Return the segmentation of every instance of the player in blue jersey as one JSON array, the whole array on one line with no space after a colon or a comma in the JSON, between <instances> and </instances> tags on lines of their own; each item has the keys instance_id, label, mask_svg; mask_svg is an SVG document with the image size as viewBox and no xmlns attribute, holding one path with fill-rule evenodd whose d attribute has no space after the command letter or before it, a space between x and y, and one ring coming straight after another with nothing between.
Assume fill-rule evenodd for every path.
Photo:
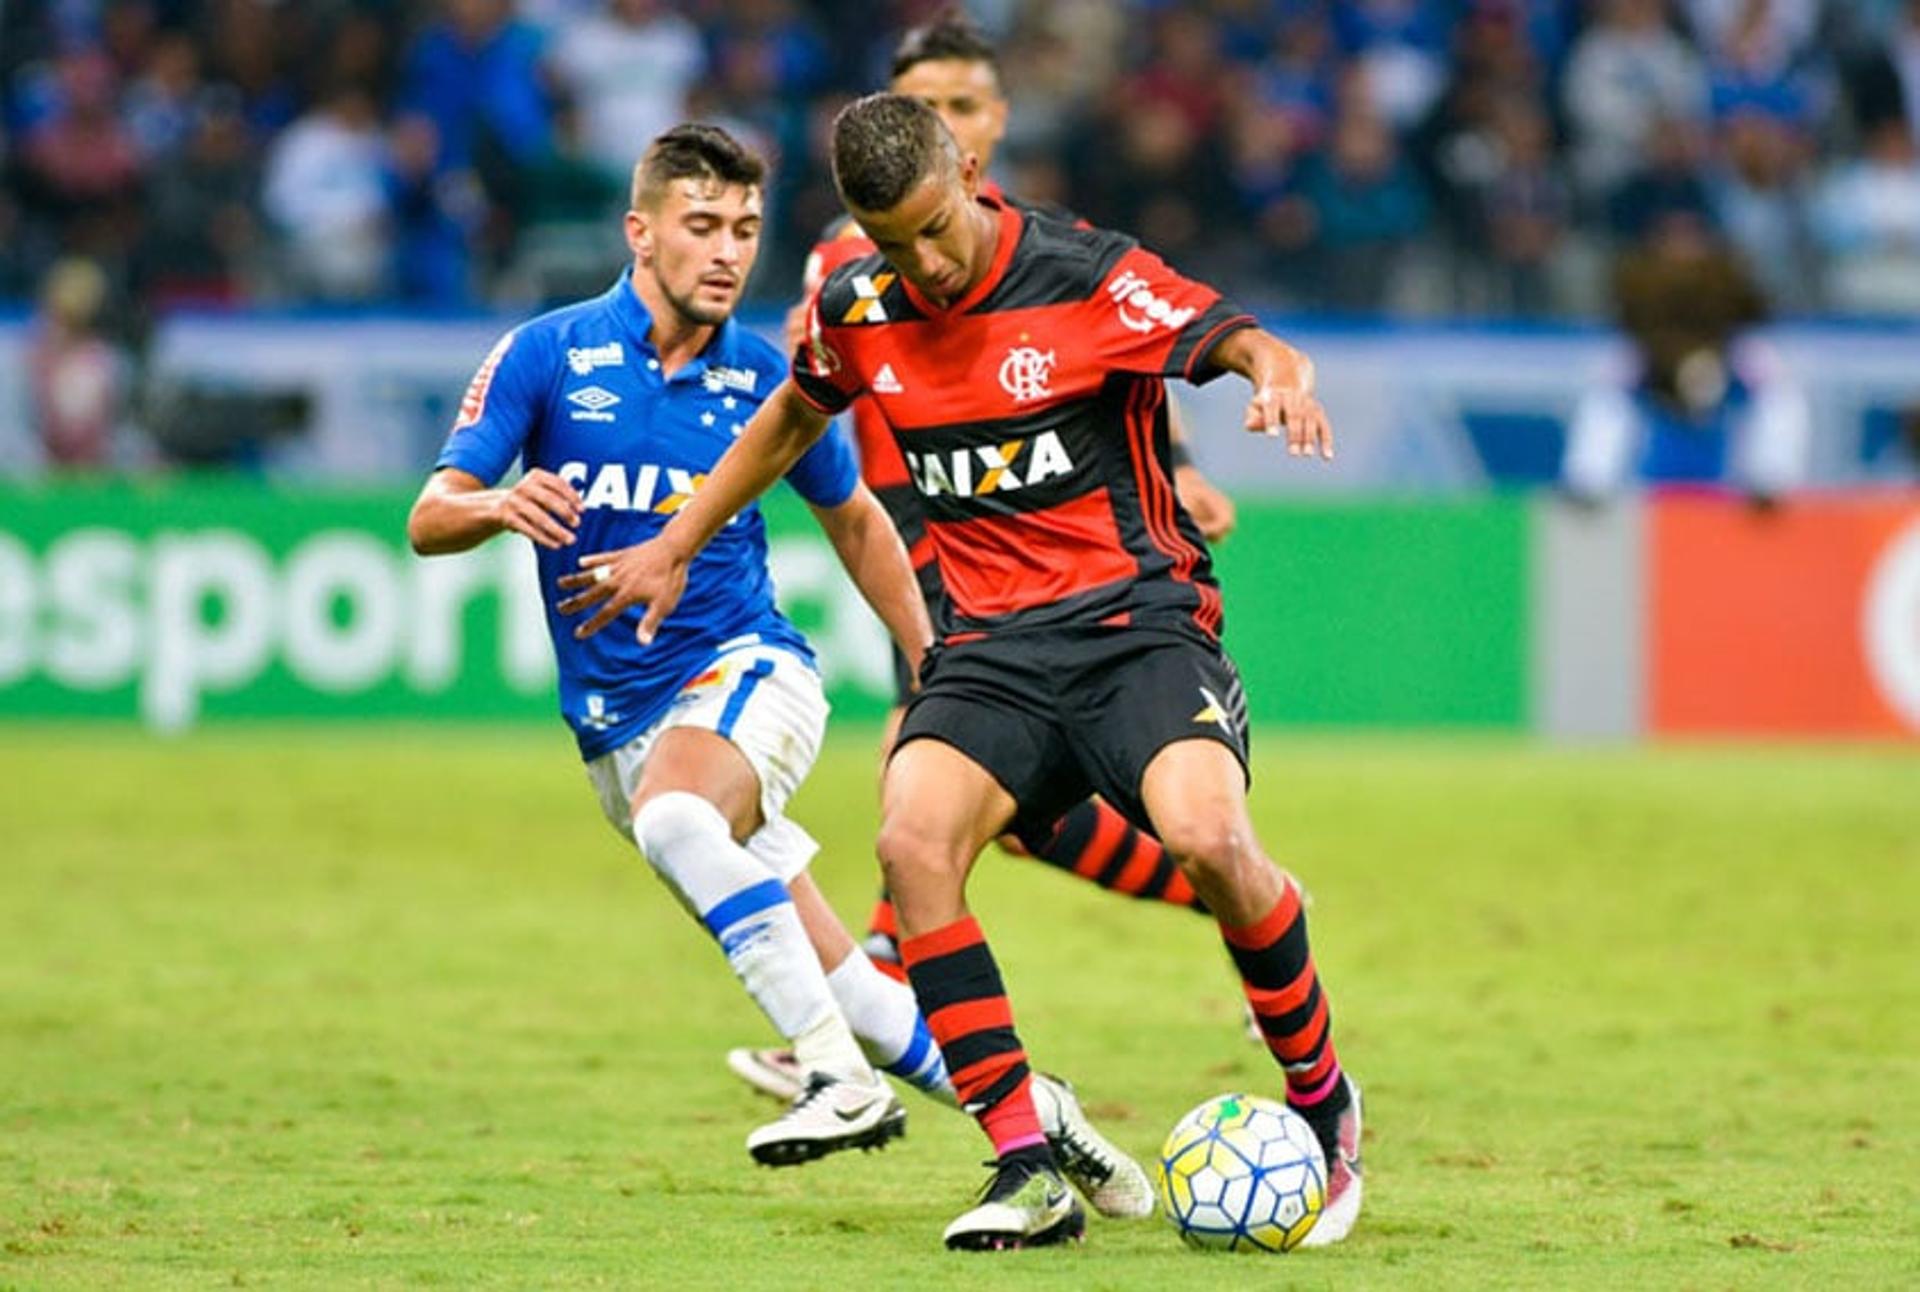
<instances>
[{"instance_id":1,"label":"player in blue jersey","mask_svg":"<svg viewBox=\"0 0 1920 1292\"><path fill-rule=\"evenodd\" d=\"M462 551L504 531L532 540L559 668L559 697L608 821L638 846L680 902L703 923L754 1000L800 1056L808 1081L783 1116L747 1137L751 1156L767 1165L797 1164L843 1148L880 1146L901 1132L906 1114L873 1063L951 1100L945 1069L909 990L878 972L833 915L805 870L817 845L782 812L816 756L828 711L810 648L774 605L763 518L751 509L732 522L692 568L682 611L643 649L632 630L590 635L564 617L558 583L584 553L634 545L658 533L785 375L785 356L730 318L758 250L764 165L721 129L682 125L656 139L636 168L626 230L634 264L608 292L516 327L499 341L473 378L452 432L409 518L409 540L422 555ZM918 660L932 631L897 532L860 480L846 441L827 436L785 476L811 507L856 584L907 654ZM524 471L511 486L494 487L518 459Z\"/></svg>"}]
</instances>

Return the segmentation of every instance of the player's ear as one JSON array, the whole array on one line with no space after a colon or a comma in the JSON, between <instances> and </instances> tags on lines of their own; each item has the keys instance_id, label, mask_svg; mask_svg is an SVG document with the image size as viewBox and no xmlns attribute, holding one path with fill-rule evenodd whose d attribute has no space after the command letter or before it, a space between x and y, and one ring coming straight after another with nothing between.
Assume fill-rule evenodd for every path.
<instances>
[{"instance_id":1,"label":"player's ear","mask_svg":"<svg viewBox=\"0 0 1920 1292\"><path fill-rule=\"evenodd\" d=\"M624 228L629 249L640 264L650 263L654 250L654 239L651 219L647 213L636 209L629 209L625 215Z\"/></svg>"},{"instance_id":2,"label":"player's ear","mask_svg":"<svg viewBox=\"0 0 1920 1292\"><path fill-rule=\"evenodd\" d=\"M959 178L969 202L978 196L981 168L978 153L969 151L963 155L959 170Z\"/></svg>"}]
</instances>

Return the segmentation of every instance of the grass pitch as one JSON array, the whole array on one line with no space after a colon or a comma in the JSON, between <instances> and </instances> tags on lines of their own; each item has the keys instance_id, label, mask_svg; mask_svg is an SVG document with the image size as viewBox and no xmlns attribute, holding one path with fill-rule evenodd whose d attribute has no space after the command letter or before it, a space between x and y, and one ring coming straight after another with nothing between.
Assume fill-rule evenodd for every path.
<instances>
[{"instance_id":1,"label":"grass pitch","mask_svg":"<svg viewBox=\"0 0 1920 1292\"><path fill-rule=\"evenodd\" d=\"M1369 1093L1368 1211L1342 1248L1281 1258L1193 1254L1164 1225L1093 1222L1083 1247L994 1257L943 1253L938 1234L983 1178L984 1141L963 1118L915 1099L909 1139L889 1151L775 1173L749 1164L743 1134L775 1110L725 1073L721 1051L766 1035L717 953L603 823L560 729L231 729L166 743L117 728L8 727L0 744L0 1287L946 1287L1297 1287L1916 1286L1920 1267L1920 758L1884 749L1555 752L1507 742L1266 740L1257 764L1256 815L1270 848L1305 879L1341 1050ZM1114 898L1031 863L990 856L973 889L1035 1057L1072 1077L1115 1138L1144 1155L1185 1108L1226 1088L1277 1089L1274 1072L1243 1036L1226 959L1201 918ZM872 887L871 732L841 728L795 811L826 845L817 873L845 915L862 918Z\"/></svg>"}]
</instances>

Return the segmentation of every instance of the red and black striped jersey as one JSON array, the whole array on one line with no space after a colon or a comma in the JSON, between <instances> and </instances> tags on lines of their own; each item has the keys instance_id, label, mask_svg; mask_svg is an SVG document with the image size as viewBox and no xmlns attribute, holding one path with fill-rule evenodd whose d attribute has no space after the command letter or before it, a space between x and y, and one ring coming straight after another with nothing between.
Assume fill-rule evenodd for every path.
<instances>
[{"instance_id":1,"label":"red and black striped jersey","mask_svg":"<svg viewBox=\"0 0 1920 1292\"><path fill-rule=\"evenodd\" d=\"M892 433L878 404L872 398L859 398L851 405L850 418L863 481L876 491L909 486L909 477ZM843 215L829 226L812 249L805 264L802 289L804 298L813 299L828 276L842 265L877 254L877 248L851 216ZM1080 224L1080 218L1056 206L1028 202L1004 193L992 179L982 179L981 193L1019 209L1025 215ZM922 563L916 554L915 565Z\"/></svg>"},{"instance_id":2,"label":"red and black striped jersey","mask_svg":"<svg viewBox=\"0 0 1920 1292\"><path fill-rule=\"evenodd\" d=\"M1175 496L1168 452L1165 376L1205 381L1219 372L1208 360L1219 340L1254 321L1210 287L1182 277L1124 234L1025 216L1007 202L981 195L1001 225L994 261L983 279L948 309L930 303L876 254L847 262L830 274L812 305L809 340L795 354L791 373L801 395L822 412L837 413L864 395L878 404L921 501L950 604L952 639L1017 628L1088 624L1189 624L1217 637L1221 623L1220 599L1203 539Z\"/></svg>"}]
</instances>

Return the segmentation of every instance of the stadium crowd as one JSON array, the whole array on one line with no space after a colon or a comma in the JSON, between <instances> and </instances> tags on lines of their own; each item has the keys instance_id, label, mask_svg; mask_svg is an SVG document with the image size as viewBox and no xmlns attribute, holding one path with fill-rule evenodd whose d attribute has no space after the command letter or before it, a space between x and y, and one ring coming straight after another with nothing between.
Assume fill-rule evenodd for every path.
<instances>
[{"instance_id":1,"label":"stadium crowd","mask_svg":"<svg viewBox=\"0 0 1920 1292\"><path fill-rule=\"evenodd\" d=\"M1230 282L1250 304L1420 313L1589 316L1609 310L1606 265L1659 219L1681 212L1722 236L1777 310L1879 313L1920 309L1920 0L977 0L967 11L1001 46L1012 121L1000 164L1010 188L1132 232L1187 270ZM0 299L29 300L62 255L91 258L126 305L305 302L523 306L597 284L620 253L604 241L639 144L678 118L715 119L753 140L777 161L771 244L754 290L767 302L790 294L805 248L835 210L822 159L825 124L846 97L881 84L897 33L940 7L920 0L403 0L63 0L0 6Z\"/></svg>"}]
</instances>

